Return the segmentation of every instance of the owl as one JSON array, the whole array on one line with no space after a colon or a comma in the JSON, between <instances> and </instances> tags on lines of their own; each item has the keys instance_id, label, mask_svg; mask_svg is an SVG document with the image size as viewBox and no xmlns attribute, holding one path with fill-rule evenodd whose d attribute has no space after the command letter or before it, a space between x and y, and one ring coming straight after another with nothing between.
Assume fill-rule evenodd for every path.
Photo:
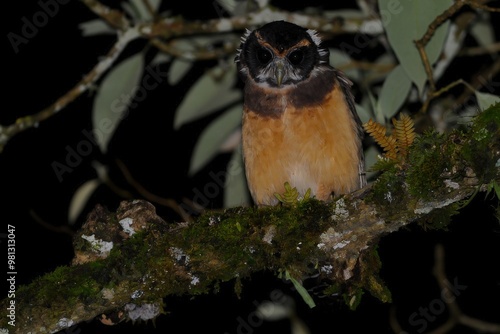
<instances>
[{"instance_id":1,"label":"owl","mask_svg":"<svg viewBox=\"0 0 500 334\"><path fill-rule=\"evenodd\" d=\"M351 192L360 188L366 184L362 143L363 133L360 120L356 112L351 87L352 83L341 71L329 65L329 50L321 46L321 40L315 31L284 21L274 21L252 31L247 30L243 37L235 59L240 77L244 83L244 104L242 120L242 147L247 181L252 198L257 205L276 205L278 201L275 195L285 193L284 183L288 182L302 197L308 190L317 199L326 201L334 196Z\"/></svg>"}]
</instances>

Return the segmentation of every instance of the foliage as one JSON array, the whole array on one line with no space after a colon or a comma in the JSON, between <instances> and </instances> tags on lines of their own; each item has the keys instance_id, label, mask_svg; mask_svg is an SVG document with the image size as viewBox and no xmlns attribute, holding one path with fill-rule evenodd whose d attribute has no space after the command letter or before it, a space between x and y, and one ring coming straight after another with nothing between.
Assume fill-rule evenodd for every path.
<instances>
[{"instance_id":1,"label":"foliage","mask_svg":"<svg viewBox=\"0 0 500 334\"><path fill-rule=\"evenodd\" d=\"M275 196L282 204L288 205L292 205L296 203L297 201L301 200L305 200L309 199L311 191L310 189L307 190L303 197L304 198L299 198L299 194L297 189L296 188L291 186L287 181L284 185L285 191L283 194L276 193Z\"/></svg>"},{"instance_id":2,"label":"foliage","mask_svg":"<svg viewBox=\"0 0 500 334\"><path fill-rule=\"evenodd\" d=\"M385 155L381 160L388 160L403 165L407 157L409 149L413 142L416 136L414 129L414 123L412 119L405 114L401 114L399 119L393 118L392 122L394 126L394 134L386 134L387 130L384 126L375 122L371 118L368 123L363 124L365 131L372 136L375 141L383 148Z\"/></svg>"}]
</instances>

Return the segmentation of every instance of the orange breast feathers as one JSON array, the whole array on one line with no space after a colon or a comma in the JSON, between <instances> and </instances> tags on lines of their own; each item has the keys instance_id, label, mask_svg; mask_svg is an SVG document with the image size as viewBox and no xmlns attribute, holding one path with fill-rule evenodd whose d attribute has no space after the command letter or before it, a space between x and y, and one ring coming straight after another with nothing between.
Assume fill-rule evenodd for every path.
<instances>
[{"instance_id":1,"label":"orange breast feathers","mask_svg":"<svg viewBox=\"0 0 500 334\"><path fill-rule=\"evenodd\" d=\"M266 114L261 111L252 110L245 104L243 116L243 149L247 180L251 194L257 205L273 205L277 203L274 193L284 193L284 182L289 182L303 196L308 189L317 199L328 200L332 193L337 195L351 192L360 188L360 166L362 162L361 141L356 121L351 112L340 87L336 83L333 90L326 95L322 103L297 108L287 101L286 94L279 100L283 108L280 114Z\"/></svg>"}]
</instances>

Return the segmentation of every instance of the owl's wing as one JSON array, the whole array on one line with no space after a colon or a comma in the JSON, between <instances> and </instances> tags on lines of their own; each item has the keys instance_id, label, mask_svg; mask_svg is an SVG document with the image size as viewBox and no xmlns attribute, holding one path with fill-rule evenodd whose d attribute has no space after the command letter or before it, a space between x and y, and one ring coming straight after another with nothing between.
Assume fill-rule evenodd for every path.
<instances>
[{"instance_id":1,"label":"owl's wing","mask_svg":"<svg viewBox=\"0 0 500 334\"><path fill-rule=\"evenodd\" d=\"M354 97L351 90L352 82L347 78L343 72L337 69L334 69L334 72L337 78L337 80L343 92L350 111L353 117L356 122L358 135L361 142L365 134L364 133L362 123L356 110L355 105ZM365 166L363 147L364 146L360 145L360 152L359 150L360 162L358 167L360 182L360 187L364 187L367 183L366 179Z\"/></svg>"}]
</instances>

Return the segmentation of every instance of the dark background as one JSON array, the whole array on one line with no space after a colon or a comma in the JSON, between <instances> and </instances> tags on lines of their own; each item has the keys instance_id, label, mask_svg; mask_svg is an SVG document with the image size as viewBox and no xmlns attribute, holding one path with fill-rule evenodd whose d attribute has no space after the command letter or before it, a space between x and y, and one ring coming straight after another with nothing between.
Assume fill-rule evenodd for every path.
<instances>
[{"instance_id":1,"label":"dark background","mask_svg":"<svg viewBox=\"0 0 500 334\"><path fill-rule=\"evenodd\" d=\"M200 132L217 114L212 115L187 125L176 131L172 130L175 110L187 90L213 62L207 61L194 66L179 86L172 87L165 82L149 93L147 98L123 120L104 156L96 146L71 173L65 173L60 183L52 167L54 161L64 163L67 153L66 146L74 147L85 138L81 131L91 129L92 90L36 128L27 130L11 139L0 156L0 178L2 226L14 225L16 229L16 249L17 285L27 284L34 278L70 262L73 256L70 236L50 227L66 226L69 204L73 194L84 181L97 177L91 162L98 161L109 166L109 173L113 182L139 196L127 183L116 166L115 159L123 161L137 181L154 194L179 201L184 197L193 198L193 189L209 182L208 171L223 171L230 154L221 154L192 178L187 175L191 153ZM78 325L72 333L157 333L161 332L268 333L290 333L288 322L267 322L254 328L238 328L242 319L248 323L256 304L270 299L271 292L276 289L294 298L299 316L313 333L334 332L390 332L389 311L394 305L400 325L409 332L416 333L423 327L409 323L410 315L440 299L440 290L432 274L434 246L443 243L446 253L446 269L449 278L466 287L456 299L464 312L484 320L500 322L500 277L498 270L500 255L500 228L494 213L499 201L480 195L454 219L448 231L424 231L417 224L382 238L379 249L383 264L382 276L393 293L393 304L383 304L366 293L357 311L348 311L340 299L318 300L317 308L309 309L290 285L269 273L260 273L245 280L242 298L238 300L233 292L232 282L222 285L220 294L193 297L177 296L165 298L167 315L162 315L152 324L122 324L109 328L96 321ZM77 83L111 47L115 40L113 35L83 38L77 25L96 17L77 0L60 6L58 13L15 53L6 36L10 32L20 34L24 17L30 19L41 7L36 1L14 3L4 12L3 67L4 106L0 116L1 126L11 124L19 117L33 114L48 106ZM196 4L196 11L188 2L177 2L161 7L191 19L215 18L218 14L211 1ZM122 199L107 187L102 185L89 201L86 212L99 203L114 211ZM453 66L468 75L476 70L481 62L491 62L491 58L483 58L474 65L456 61ZM158 214L170 222L179 221L179 217L170 209L158 206ZM147 41L138 41L131 44L120 59L144 48ZM448 314L446 310L427 323L430 330L447 320ZM207 209L221 207L222 194L207 204ZM361 57L371 58L381 49L376 45ZM325 1L308 2L307 6L328 8ZM272 3L284 9L296 10L282 1ZM457 327L453 333L473 333L463 327ZM150 47L146 59L152 59L156 51ZM83 214L73 229L77 228L85 219Z\"/></svg>"}]
</instances>

